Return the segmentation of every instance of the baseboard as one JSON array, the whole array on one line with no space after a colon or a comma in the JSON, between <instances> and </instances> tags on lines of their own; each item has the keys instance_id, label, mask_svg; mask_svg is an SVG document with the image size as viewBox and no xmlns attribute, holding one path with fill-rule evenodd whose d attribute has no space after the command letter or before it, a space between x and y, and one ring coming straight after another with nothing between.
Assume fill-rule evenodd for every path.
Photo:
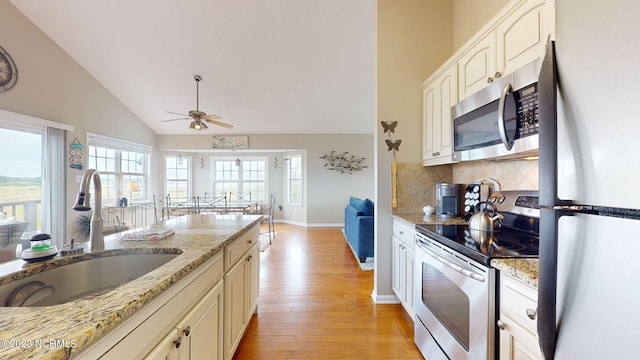
<instances>
[{"instance_id":1,"label":"baseboard","mask_svg":"<svg viewBox=\"0 0 640 360\"><path fill-rule=\"evenodd\" d=\"M372 299L375 304L400 304L400 302L399 298L395 295L378 295L377 293L374 288L374 290L371 295Z\"/></svg>"},{"instance_id":2,"label":"baseboard","mask_svg":"<svg viewBox=\"0 0 640 360\"><path fill-rule=\"evenodd\" d=\"M289 220L280 219L273 222L278 223L283 223L297 226L306 227L319 227L336 228L334 227L342 228L344 227L344 223L306 223L293 221Z\"/></svg>"}]
</instances>

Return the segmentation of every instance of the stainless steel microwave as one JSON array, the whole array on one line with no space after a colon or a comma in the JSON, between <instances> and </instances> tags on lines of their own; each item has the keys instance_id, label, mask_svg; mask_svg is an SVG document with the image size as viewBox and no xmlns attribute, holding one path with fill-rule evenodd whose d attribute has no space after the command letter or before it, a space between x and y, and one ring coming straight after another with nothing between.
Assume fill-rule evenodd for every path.
<instances>
[{"instance_id":1,"label":"stainless steel microwave","mask_svg":"<svg viewBox=\"0 0 640 360\"><path fill-rule=\"evenodd\" d=\"M523 67L512 73L499 78L483 89L460 102L452 108L453 130L453 161L464 161L486 159L505 159L537 156L539 139L538 87L537 83L541 62L537 60Z\"/></svg>"}]
</instances>

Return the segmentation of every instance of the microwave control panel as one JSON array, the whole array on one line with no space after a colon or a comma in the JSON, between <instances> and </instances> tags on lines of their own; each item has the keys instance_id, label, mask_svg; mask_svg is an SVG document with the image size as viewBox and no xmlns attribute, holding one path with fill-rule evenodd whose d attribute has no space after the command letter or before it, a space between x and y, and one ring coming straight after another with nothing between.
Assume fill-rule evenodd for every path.
<instances>
[{"instance_id":1,"label":"microwave control panel","mask_svg":"<svg viewBox=\"0 0 640 360\"><path fill-rule=\"evenodd\" d=\"M517 102L517 112L519 127L519 138L539 133L539 105L537 83L535 83L516 91L514 94Z\"/></svg>"}]
</instances>

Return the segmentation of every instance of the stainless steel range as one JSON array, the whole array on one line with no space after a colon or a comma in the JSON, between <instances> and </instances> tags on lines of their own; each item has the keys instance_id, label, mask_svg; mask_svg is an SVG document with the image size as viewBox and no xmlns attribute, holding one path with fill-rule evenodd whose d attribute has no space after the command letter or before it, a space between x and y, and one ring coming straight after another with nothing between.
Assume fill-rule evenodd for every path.
<instances>
[{"instance_id":1,"label":"stainless steel range","mask_svg":"<svg viewBox=\"0 0 640 360\"><path fill-rule=\"evenodd\" d=\"M489 266L492 258L521 258L538 256L538 224L539 216L537 192L492 192L489 200L504 217L501 228L497 231L477 231L466 225L417 224L415 273L417 279L414 290L416 315L415 324L415 341L426 360L496 359L495 316L497 306L495 270Z\"/></svg>"}]
</instances>

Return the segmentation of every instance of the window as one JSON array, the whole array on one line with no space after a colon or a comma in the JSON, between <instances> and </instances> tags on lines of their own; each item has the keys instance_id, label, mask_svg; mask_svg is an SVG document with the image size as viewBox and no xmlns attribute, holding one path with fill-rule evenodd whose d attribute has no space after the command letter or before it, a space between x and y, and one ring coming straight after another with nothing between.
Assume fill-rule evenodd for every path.
<instances>
[{"instance_id":1,"label":"window","mask_svg":"<svg viewBox=\"0 0 640 360\"><path fill-rule=\"evenodd\" d=\"M65 225L66 221L65 174L67 163L68 148L65 143L65 132L74 128L70 126L7 111L0 109L0 153L7 155L0 157L0 210L6 216L24 224L18 227L19 233L10 239L9 232L0 232L0 262L14 259L16 246L21 239L29 239L33 234L43 232L51 235L54 245L61 247L66 236ZM20 230L24 227L24 233Z\"/></svg>"},{"instance_id":2,"label":"window","mask_svg":"<svg viewBox=\"0 0 640 360\"><path fill-rule=\"evenodd\" d=\"M289 156L287 164L287 188L288 202L292 204L302 205L302 198L303 192L302 185L303 181L302 176L303 173L302 168L302 154L297 154Z\"/></svg>"},{"instance_id":3,"label":"window","mask_svg":"<svg viewBox=\"0 0 640 360\"><path fill-rule=\"evenodd\" d=\"M167 155L165 158L165 194L170 195L173 200L180 202L188 200L190 198L191 190L191 166L192 158L188 156L186 157L179 155Z\"/></svg>"},{"instance_id":4,"label":"window","mask_svg":"<svg viewBox=\"0 0 640 360\"><path fill-rule=\"evenodd\" d=\"M267 190L268 186L267 179L267 158L263 157L244 157L242 158L212 158L212 180L213 178L212 192L216 194L231 193L236 196L240 194L246 195L251 193L251 200L268 202Z\"/></svg>"},{"instance_id":5,"label":"window","mask_svg":"<svg viewBox=\"0 0 640 360\"><path fill-rule=\"evenodd\" d=\"M148 146L126 142L121 140L109 138L93 134L89 134L88 168L95 168L100 174L102 186L102 202L106 207L110 204L118 205L118 199L126 197L129 203L143 202L148 199L148 191L149 167L151 148Z\"/></svg>"}]
</instances>

